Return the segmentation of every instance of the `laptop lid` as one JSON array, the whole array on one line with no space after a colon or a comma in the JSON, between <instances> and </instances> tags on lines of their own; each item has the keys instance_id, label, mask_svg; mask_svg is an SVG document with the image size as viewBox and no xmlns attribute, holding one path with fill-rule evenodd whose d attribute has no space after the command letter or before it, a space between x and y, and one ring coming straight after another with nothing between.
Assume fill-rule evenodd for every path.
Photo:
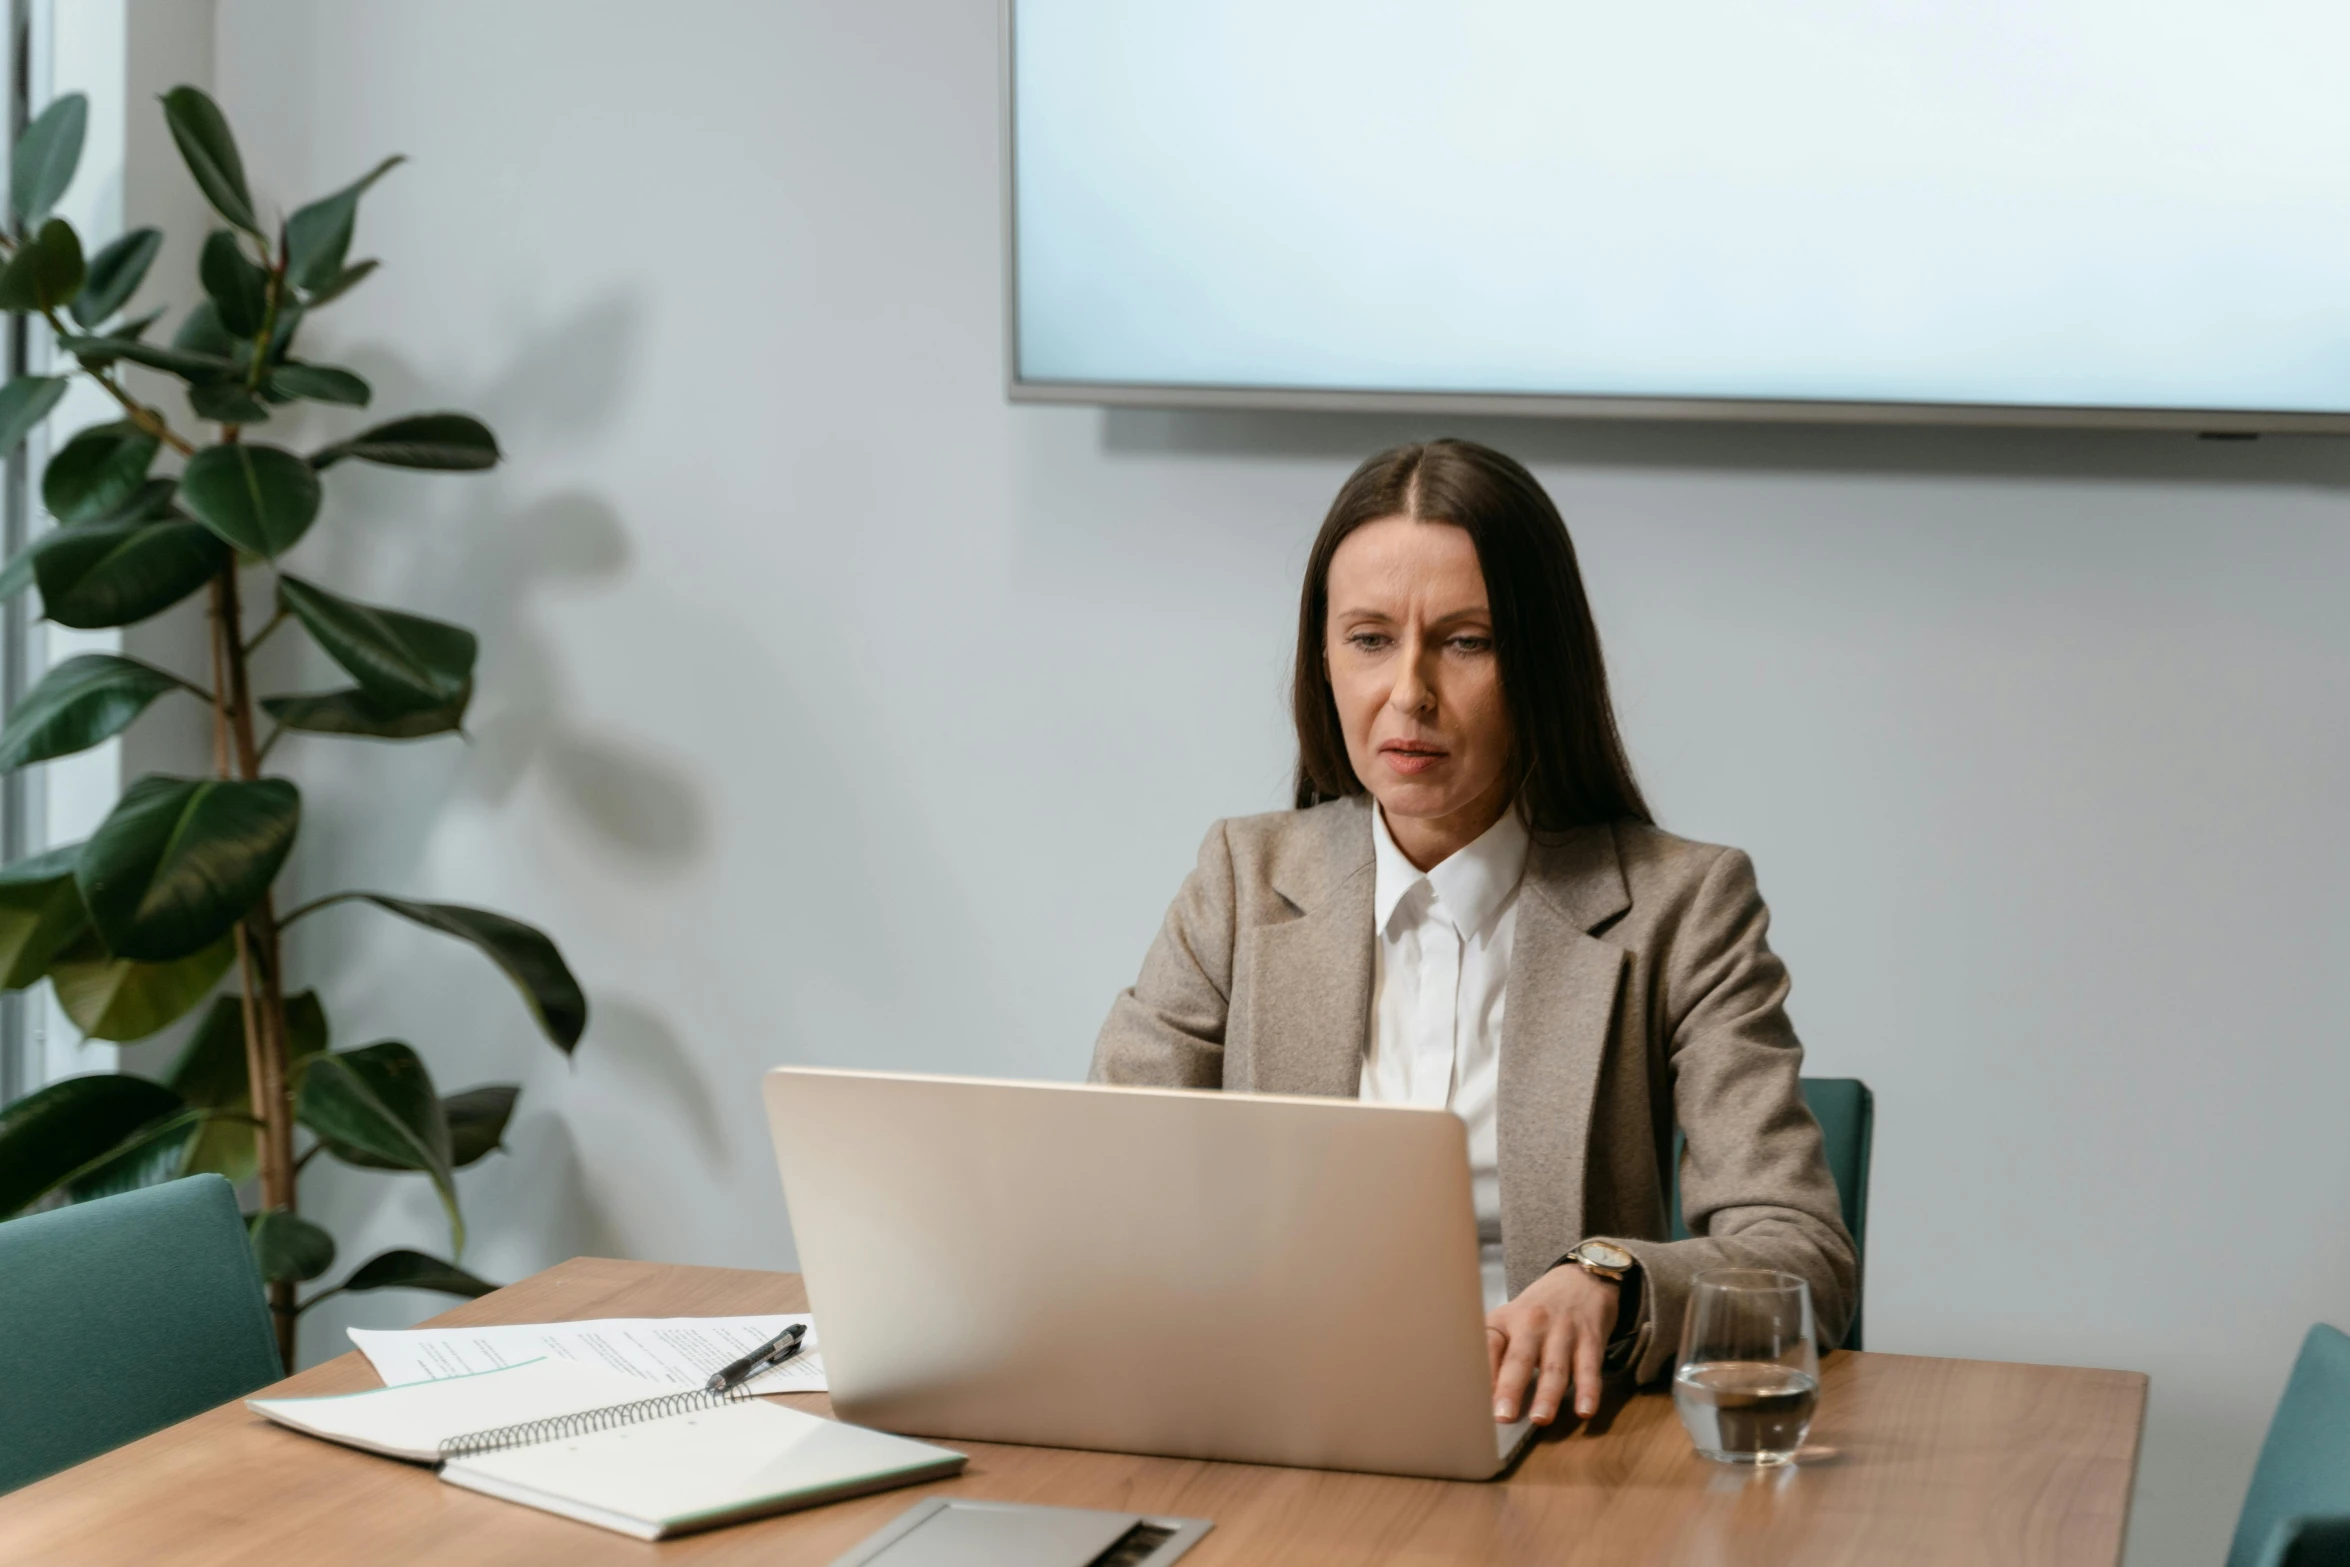
<instances>
[{"instance_id":1,"label":"laptop lid","mask_svg":"<svg viewBox=\"0 0 2350 1567\"><path fill-rule=\"evenodd\" d=\"M942 1437L1470 1479L1495 1474L1524 1432L1494 1426L1464 1125L1449 1111L1338 1100L777 1068L764 1085L791 1220L839 1414L863 1424Z\"/></svg>"}]
</instances>

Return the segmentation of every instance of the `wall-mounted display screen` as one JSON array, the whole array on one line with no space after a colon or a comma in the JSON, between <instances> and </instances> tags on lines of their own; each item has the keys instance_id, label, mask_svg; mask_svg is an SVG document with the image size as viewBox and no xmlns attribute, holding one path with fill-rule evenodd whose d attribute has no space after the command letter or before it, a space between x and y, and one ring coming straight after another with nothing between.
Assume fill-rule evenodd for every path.
<instances>
[{"instance_id":1,"label":"wall-mounted display screen","mask_svg":"<svg viewBox=\"0 0 2350 1567\"><path fill-rule=\"evenodd\" d=\"M1099 401L1421 405L1452 399L1568 399L1588 411L2022 419L2239 428L2350 427L2350 6L2332 0L1663 0L1011 0L1008 17L1013 395Z\"/></svg>"}]
</instances>

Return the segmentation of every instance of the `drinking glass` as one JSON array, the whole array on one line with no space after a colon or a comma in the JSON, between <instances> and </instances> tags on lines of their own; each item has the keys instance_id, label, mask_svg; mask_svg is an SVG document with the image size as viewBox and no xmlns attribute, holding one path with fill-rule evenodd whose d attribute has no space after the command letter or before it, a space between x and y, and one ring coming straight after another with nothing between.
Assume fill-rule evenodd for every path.
<instances>
[{"instance_id":1,"label":"drinking glass","mask_svg":"<svg viewBox=\"0 0 2350 1567\"><path fill-rule=\"evenodd\" d=\"M1673 1385L1677 1411L1700 1456L1720 1462L1763 1466L1787 1463L1802 1446L1818 1402L1818 1365L1812 1303L1806 1282L1796 1275L1772 1270L1724 1269L1697 1273L1683 1323L1682 1344Z\"/></svg>"}]
</instances>

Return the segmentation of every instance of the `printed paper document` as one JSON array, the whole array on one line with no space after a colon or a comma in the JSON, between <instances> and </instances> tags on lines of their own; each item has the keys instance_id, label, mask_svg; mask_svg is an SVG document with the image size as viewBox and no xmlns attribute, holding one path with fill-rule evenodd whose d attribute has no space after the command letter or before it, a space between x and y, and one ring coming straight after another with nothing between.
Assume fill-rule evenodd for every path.
<instances>
[{"instance_id":1,"label":"printed paper document","mask_svg":"<svg viewBox=\"0 0 2350 1567\"><path fill-rule=\"evenodd\" d=\"M545 1356L605 1368L668 1386L693 1387L796 1322L810 1324L800 1355L752 1379L747 1385L759 1394L827 1391L828 1386L811 1317L805 1313L715 1317L593 1319L573 1322L391 1331L350 1328L347 1333L388 1385L479 1373Z\"/></svg>"}]
</instances>

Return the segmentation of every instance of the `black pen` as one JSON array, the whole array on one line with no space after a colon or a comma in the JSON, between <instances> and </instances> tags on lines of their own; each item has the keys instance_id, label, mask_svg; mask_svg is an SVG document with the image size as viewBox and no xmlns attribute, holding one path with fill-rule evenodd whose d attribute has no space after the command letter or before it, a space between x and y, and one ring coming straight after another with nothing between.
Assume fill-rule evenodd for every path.
<instances>
[{"instance_id":1,"label":"black pen","mask_svg":"<svg viewBox=\"0 0 2350 1567\"><path fill-rule=\"evenodd\" d=\"M790 1359L797 1354L806 1330L806 1324L794 1324L770 1340L711 1376L705 1385L705 1391L715 1394L727 1391L760 1372Z\"/></svg>"}]
</instances>

